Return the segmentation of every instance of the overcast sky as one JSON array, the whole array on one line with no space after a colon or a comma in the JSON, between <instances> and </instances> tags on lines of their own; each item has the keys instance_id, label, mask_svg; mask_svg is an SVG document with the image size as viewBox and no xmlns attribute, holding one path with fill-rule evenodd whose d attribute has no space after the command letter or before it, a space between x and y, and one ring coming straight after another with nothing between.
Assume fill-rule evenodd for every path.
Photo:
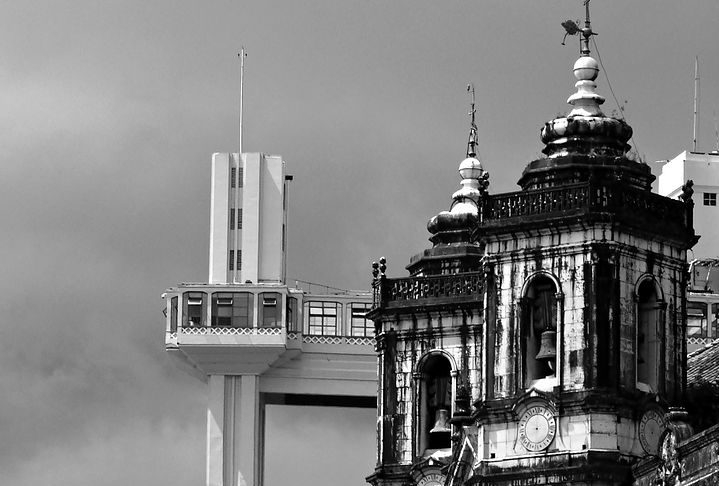
<instances>
[{"instance_id":1,"label":"overcast sky","mask_svg":"<svg viewBox=\"0 0 719 486\"><path fill-rule=\"evenodd\" d=\"M245 150L281 154L295 178L290 188L289 277L349 288L367 288L371 261L386 255L390 275L402 275L411 255L427 247L426 220L447 207L459 183L457 171L467 140L468 82L476 84L481 161L491 174L491 192L514 190L524 165L540 155L539 130L545 121L567 111L566 98L574 91L571 67L579 52L575 37L562 46L562 20L584 17L580 0L472 1L157 1L5 0L0 3L0 102L2 255L0 345L0 471L4 485L196 485L204 483L205 384L177 369L164 353L163 289L182 281L203 281L207 278L210 157L213 152L237 150L238 48L246 46ZM691 147L694 56L701 58L701 150L715 148L714 110L719 111L719 3L715 0L594 0L591 5L598 46L614 90L634 131L638 152L649 162L670 158ZM268 486L284 485L291 477L300 484L360 484L373 467L374 413L273 407L268 414ZM603 72L598 81L609 113L616 109Z\"/></svg>"}]
</instances>

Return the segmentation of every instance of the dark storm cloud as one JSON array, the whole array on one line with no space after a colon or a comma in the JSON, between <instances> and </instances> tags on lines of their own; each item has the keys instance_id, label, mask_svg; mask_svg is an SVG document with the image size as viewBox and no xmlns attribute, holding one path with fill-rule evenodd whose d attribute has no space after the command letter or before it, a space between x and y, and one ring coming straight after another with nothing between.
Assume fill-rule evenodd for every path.
<instances>
[{"instance_id":1,"label":"dark storm cloud","mask_svg":"<svg viewBox=\"0 0 719 486\"><path fill-rule=\"evenodd\" d=\"M456 169L464 154L468 125L466 84L472 80L477 88L481 158L492 175L492 191L511 190L524 165L539 154L538 128L549 118L566 111L576 46L561 47L561 21L581 15L581 2L555 0L544 2L211 2L5 2L0 23L0 137L1 143L0 252L5 259L0 280L0 422L5 440L0 446L0 469L9 484L193 485L202 482L204 463L204 384L173 367L163 350L162 290L179 282L206 279L210 153L234 150L237 138L237 49L247 45L246 149L283 154L295 179L290 189L289 270L291 277L354 288L367 287L370 261L387 255L391 274L399 276L410 255L427 247L426 219L446 208L460 181ZM690 146L693 56L701 56L704 100L717 99L716 30L719 2L638 1L591 4L603 60L619 98L628 100L627 113L641 151L649 161L668 158ZM268 426L273 454L285 458L299 448L304 462L328 443L341 444L344 432L363 438L353 442L365 475L372 471L372 414L329 414L324 421L314 411L274 413ZM712 126L705 120L702 137L711 148ZM599 90L614 107L605 79L599 77ZM315 434L281 434L292 426ZM267 473L282 483L282 470Z\"/></svg>"}]
</instances>

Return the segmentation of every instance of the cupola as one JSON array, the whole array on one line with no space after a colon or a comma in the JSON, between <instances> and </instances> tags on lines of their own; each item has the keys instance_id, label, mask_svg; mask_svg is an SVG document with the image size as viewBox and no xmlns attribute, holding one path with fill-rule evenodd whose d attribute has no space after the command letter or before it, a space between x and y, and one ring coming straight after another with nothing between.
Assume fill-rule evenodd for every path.
<instances>
[{"instance_id":1,"label":"cupola","mask_svg":"<svg viewBox=\"0 0 719 486\"><path fill-rule=\"evenodd\" d=\"M592 179L612 178L623 181L634 187L649 190L654 177L646 164L626 157L631 147L628 143L632 136L632 129L623 119L605 115L600 107L606 99L596 92L599 63L590 54L590 39L597 34L591 30L588 7L584 28L579 28L573 20L563 23L568 35L579 34L581 39L580 56L573 66L576 92L569 96L567 102L573 108L565 115L546 122L541 131L541 140L545 146L542 151L546 157L531 162L526 168L518 183L524 190L583 182Z\"/></svg>"}]
</instances>

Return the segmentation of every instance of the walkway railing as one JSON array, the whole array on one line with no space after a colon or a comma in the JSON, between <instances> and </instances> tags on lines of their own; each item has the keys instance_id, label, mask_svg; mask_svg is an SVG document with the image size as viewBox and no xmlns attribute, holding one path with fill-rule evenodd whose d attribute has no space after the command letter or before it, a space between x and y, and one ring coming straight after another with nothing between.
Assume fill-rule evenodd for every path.
<instances>
[{"instance_id":1,"label":"walkway railing","mask_svg":"<svg viewBox=\"0 0 719 486\"><path fill-rule=\"evenodd\" d=\"M527 191L522 191L488 196L484 201L481 225L495 226L505 224L509 219L532 217L532 221L544 221L556 217L575 214L580 215L606 214L645 223L658 222L676 227L690 228L692 224L692 214L691 207L682 201L670 199L651 192L619 184L615 185L587 182L585 183Z\"/></svg>"},{"instance_id":2,"label":"walkway railing","mask_svg":"<svg viewBox=\"0 0 719 486\"><path fill-rule=\"evenodd\" d=\"M373 307L399 307L419 305L425 303L435 305L451 302L455 303L476 301L483 295L484 287L484 277L482 272L468 272L469 273L433 276L398 278L389 278L383 277L376 280L373 285Z\"/></svg>"}]
</instances>

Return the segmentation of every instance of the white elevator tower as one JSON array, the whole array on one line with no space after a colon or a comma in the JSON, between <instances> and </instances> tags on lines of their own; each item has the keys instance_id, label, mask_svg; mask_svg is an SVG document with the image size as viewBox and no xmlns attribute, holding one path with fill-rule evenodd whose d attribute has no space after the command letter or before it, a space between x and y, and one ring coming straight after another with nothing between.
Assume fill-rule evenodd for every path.
<instances>
[{"instance_id":1,"label":"white elevator tower","mask_svg":"<svg viewBox=\"0 0 719 486\"><path fill-rule=\"evenodd\" d=\"M287 205L286 200L287 183L292 176L285 176L285 164L281 157L257 153L236 154L214 153L212 162L209 283L285 283Z\"/></svg>"},{"instance_id":2,"label":"white elevator tower","mask_svg":"<svg viewBox=\"0 0 719 486\"><path fill-rule=\"evenodd\" d=\"M263 485L265 405L318 405L375 408L377 390L373 324L364 317L371 304L369 292L350 292L323 286L323 293L312 293L286 285L287 186L293 177L286 175L283 157L258 153L217 153L212 156L209 275L207 283L183 283L166 291L166 351L179 358L178 363L208 383L206 486L259 486Z\"/></svg>"}]
</instances>

